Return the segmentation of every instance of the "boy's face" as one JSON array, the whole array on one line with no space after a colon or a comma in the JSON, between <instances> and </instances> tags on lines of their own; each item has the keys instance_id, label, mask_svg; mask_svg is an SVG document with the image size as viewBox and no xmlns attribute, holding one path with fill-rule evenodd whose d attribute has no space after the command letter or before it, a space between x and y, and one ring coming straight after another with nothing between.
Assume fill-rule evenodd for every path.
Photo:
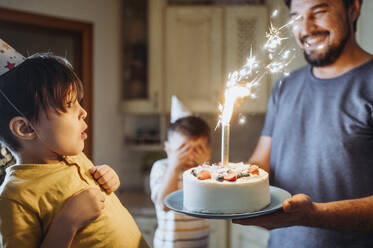
<instances>
[{"instance_id":1,"label":"boy's face","mask_svg":"<svg viewBox=\"0 0 373 248\"><path fill-rule=\"evenodd\" d=\"M46 149L50 152L60 155L67 155L69 156L76 155L83 151L84 145L84 141L87 137L85 131L88 127L84 120L87 115L86 111L81 106L77 100L72 100L66 104L66 112L58 112L51 107L47 112L41 111L39 120L35 127L38 137Z\"/></svg>"}]
</instances>

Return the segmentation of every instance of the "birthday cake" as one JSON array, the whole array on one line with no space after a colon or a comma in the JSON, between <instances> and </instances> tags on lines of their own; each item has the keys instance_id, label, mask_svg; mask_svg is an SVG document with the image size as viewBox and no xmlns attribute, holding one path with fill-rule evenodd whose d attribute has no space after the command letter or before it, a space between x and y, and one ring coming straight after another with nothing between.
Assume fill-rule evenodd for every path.
<instances>
[{"instance_id":1,"label":"birthday cake","mask_svg":"<svg viewBox=\"0 0 373 248\"><path fill-rule=\"evenodd\" d=\"M215 165L210 165L206 164L186 170L183 174L183 203L185 208L189 211L207 213L248 213L260 210L270 204L270 199L269 180L268 173L254 165L239 163L229 163L229 166Z\"/></svg>"}]
</instances>

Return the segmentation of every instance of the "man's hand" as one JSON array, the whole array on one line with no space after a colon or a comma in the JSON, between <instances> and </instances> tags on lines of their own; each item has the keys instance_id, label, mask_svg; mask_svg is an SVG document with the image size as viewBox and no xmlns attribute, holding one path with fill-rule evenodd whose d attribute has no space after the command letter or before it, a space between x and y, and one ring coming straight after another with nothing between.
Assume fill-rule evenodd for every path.
<instances>
[{"instance_id":1,"label":"man's hand","mask_svg":"<svg viewBox=\"0 0 373 248\"><path fill-rule=\"evenodd\" d=\"M99 165L101 166L97 166L91 167L89 171L93 177L105 191L105 192L109 194L115 191L119 188L120 184L120 181L118 176L116 173L110 166L106 165Z\"/></svg>"},{"instance_id":2,"label":"man's hand","mask_svg":"<svg viewBox=\"0 0 373 248\"><path fill-rule=\"evenodd\" d=\"M260 216L254 218L231 220L235 224L248 225L259 226L270 230L278 228L287 227L297 225L308 225L311 221L313 217L316 210L316 207L309 196L304 194L297 194L283 202L283 209L280 211L273 214Z\"/></svg>"}]
</instances>

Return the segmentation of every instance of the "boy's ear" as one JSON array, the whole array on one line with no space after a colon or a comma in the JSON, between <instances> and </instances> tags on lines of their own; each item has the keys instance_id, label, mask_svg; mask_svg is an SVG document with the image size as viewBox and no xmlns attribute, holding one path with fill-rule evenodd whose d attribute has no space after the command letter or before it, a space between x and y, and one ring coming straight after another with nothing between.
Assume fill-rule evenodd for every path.
<instances>
[{"instance_id":1,"label":"boy's ear","mask_svg":"<svg viewBox=\"0 0 373 248\"><path fill-rule=\"evenodd\" d=\"M19 139L26 140L33 140L36 136L36 134L30 123L25 117L18 116L13 118L12 118L9 124L9 127L13 135Z\"/></svg>"}]
</instances>

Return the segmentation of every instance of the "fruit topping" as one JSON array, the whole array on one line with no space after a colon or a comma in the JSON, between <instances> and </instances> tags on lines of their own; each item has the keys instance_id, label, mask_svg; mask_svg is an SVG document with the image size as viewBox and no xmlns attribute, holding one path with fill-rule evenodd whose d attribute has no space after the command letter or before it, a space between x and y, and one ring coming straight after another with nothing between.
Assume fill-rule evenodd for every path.
<instances>
[{"instance_id":1,"label":"fruit topping","mask_svg":"<svg viewBox=\"0 0 373 248\"><path fill-rule=\"evenodd\" d=\"M228 174L224 176L224 180L231 181L236 181L238 177L237 173L233 172L232 172L228 173Z\"/></svg>"},{"instance_id":2,"label":"fruit topping","mask_svg":"<svg viewBox=\"0 0 373 248\"><path fill-rule=\"evenodd\" d=\"M216 178L216 180L220 182L224 181L224 176L222 175L218 175Z\"/></svg>"},{"instance_id":3,"label":"fruit topping","mask_svg":"<svg viewBox=\"0 0 373 248\"><path fill-rule=\"evenodd\" d=\"M259 167L255 165L251 165L253 166L250 166L248 170L250 174L257 175L259 175Z\"/></svg>"},{"instance_id":4,"label":"fruit topping","mask_svg":"<svg viewBox=\"0 0 373 248\"><path fill-rule=\"evenodd\" d=\"M208 168L211 166L209 164L205 162L206 163L204 163L200 166L203 168Z\"/></svg>"},{"instance_id":5,"label":"fruit topping","mask_svg":"<svg viewBox=\"0 0 373 248\"><path fill-rule=\"evenodd\" d=\"M249 171L248 170L246 171L241 172L239 177L249 177L250 175Z\"/></svg>"},{"instance_id":6,"label":"fruit topping","mask_svg":"<svg viewBox=\"0 0 373 248\"><path fill-rule=\"evenodd\" d=\"M195 169L192 169L191 172L192 175L196 177L197 177L197 173Z\"/></svg>"},{"instance_id":7,"label":"fruit topping","mask_svg":"<svg viewBox=\"0 0 373 248\"><path fill-rule=\"evenodd\" d=\"M197 178L200 180L210 179L211 178L211 174L208 170L204 170L204 169L200 171Z\"/></svg>"}]
</instances>

